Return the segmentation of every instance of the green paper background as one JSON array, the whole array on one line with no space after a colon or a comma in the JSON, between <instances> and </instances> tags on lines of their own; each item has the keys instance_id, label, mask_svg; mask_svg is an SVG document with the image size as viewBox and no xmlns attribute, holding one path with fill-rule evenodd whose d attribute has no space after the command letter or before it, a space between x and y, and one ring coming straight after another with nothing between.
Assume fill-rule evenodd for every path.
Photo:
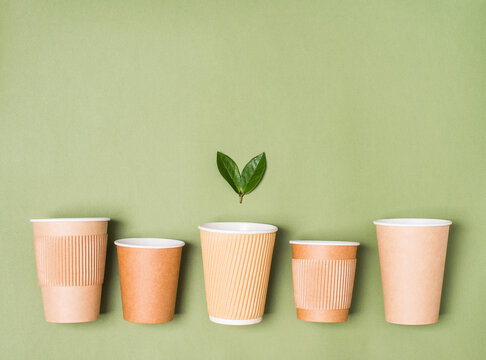
<instances>
[{"instance_id":1,"label":"green paper background","mask_svg":"<svg viewBox=\"0 0 486 360\"><path fill-rule=\"evenodd\" d=\"M485 268L486 234L486 2L477 0L405 1L382 0L354 1L6 1L0 0L0 352L5 359L118 359L484 359L486 355ZM110 238L100 320L92 323L62 325L45 323L36 275L30 217L110 216ZM430 217L452 219L440 321L433 326L411 327L387 324L384 317L375 230L371 220L386 217ZM207 320L198 224L209 221L259 221L279 226L264 320L260 325L244 327L220 326ZM186 241L175 321L160 325L135 325L123 321L115 250L112 242L119 237L171 237ZM293 304L289 239L360 240L356 285L349 322L341 324L316 324L297 321ZM218 150L228 153L240 166L264 150L268 160L267 172L260 186L239 205L238 197L218 173L215 157Z\"/></svg>"}]
</instances>

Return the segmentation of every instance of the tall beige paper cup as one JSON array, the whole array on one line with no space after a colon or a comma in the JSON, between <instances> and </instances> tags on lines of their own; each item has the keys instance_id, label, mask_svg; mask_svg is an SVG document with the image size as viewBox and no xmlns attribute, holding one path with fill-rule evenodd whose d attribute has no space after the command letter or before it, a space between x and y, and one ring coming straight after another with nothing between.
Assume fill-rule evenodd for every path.
<instances>
[{"instance_id":1,"label":"tall beige paper cup","mask_svg":"<svg viewBox=\"0 0 486 360\"><path fill-rule=\"evenodd\" d=\"M199 226L201 239L205 283L207 304L210 320L216 323L228 325L249 325L258 323L262 320L265 304L273 250L277 228L272 225L253 223L209 223Z\"/></svg>"},{"instance_id":2,"label":"tall beige paper cup","mask_svg":"<svg viewBox=\"0 0 486 360\"><path fill-rule=\"evenodd\" d=\"M434 219L384 219L375 221L377 233L386 321L393 323L407 325L421 325L432 324L438 322L444 271L450 221Z\"/></svg>"},{"instance_id":3,"label":"tall beige paper cup","mask_svg":"<svg viewBox=\"0 0 486 360\"><path fill-rule=\"evenodd\" d=\"M333 241L290 241L292 248L292 266L294 297L295 305L297 309L297 318L304 321L333 323L347 321L352 297L356 266L356 258L358 242Z\"/></svg>"},{"instance_id":4,"label":"tall beige paper cup","mask_svg":"<svg viewBox=\"0 0 486 360\"><path fill-rule=\"evenodd\" d=\"M182 248L186 244L182 241L167 239L141 238L116 240L122 298L123 316L126 321L136 323L151 324L164 323L173 320L175 308Z\"/></svg>"},{"instance_id":5,"label":"tall beige paper cup","mask_svg":"<svg viewBox=\"0 0 486 360\"><path fill-rule=\"evenodd\" d=\"M74 323L98 320L100 305L102 284L104 276L107 240L107 225L110 218L62 218L60 219L32 219L34 234L34 243L37 268L38 282L41 287L46 321L58 323Z\"/></svg>"}]
</instances>

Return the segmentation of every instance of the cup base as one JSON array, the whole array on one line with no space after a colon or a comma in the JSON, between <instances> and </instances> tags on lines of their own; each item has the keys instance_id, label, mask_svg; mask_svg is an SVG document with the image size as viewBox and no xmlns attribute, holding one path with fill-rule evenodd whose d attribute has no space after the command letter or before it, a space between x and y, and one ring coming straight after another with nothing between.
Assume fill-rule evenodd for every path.
<instances>
[{"instance_id":1,"label":"cup base","mask_svg":"<svg viewBox=\"0 0 486 360\"><path fill-rule=\"evenodd\" d=\"M349 309L329 310L312 310L297 308L297 317L299 320L311 322L332 323L344 322L347 321Z\"/></svg>"},{"instance_id":2,"label":"cup base","mask_svg":"<svg viewBox=\"0 0 486 360\"><path fill-rule=\"evenodd\" d=\"M168 317L158 318L147 318L139 317L141 318L133 317L128 317L124 315L124 320L131 323L138 324L158 324L167 323L173 320L174 316L173 315Z\"/></svg>"},{"instance_id":3,"label":"cup base","mask_svg":"<svg viewBox=\"0 0 486 360\"><path fill-rule=\"evenodd\" d=\"M244 320L224 319L211 316L209 316L210 321L214 322L215 323L226 325L233 325L238 326L247 325L251 325L260 323L262 321L262 317L254 319Z\"/></svg>"},{"instance_id":4,"label":"cup base","mask_svg":"<svg viewBox=\"0 0 486 360\"><path fill-rule=\"evenodd\" d=\"M430 325L434 324L438 322L438 317L436 318L424 320L409 320L411 319L406 320L392 319L386 318L385 320L389 323L399 325L411 326Z\"/></svg>"},{"instance_id":5,"label":"cup base","mask_svg":"<svg viewBox=\"0 0 486 360\"><path fill-rule=\"evenodd\" d=\"M77 323L94 321L98 319L99 315L102 285L94 285L92 286L72 286L68 287L56 286L41 287L44 307L45 319L47 322L58 323Z\"/></svg>"}]
</instances>

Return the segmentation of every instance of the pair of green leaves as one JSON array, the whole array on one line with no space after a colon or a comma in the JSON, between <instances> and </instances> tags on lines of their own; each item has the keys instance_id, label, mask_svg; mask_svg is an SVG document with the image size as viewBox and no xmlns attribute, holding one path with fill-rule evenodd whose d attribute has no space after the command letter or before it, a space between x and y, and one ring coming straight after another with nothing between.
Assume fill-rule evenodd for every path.
<instances>
[{"instance_id":1,"label":"pair of green leaves","mask_svg":"<svg viewBox=\"0 0 486 360\"><path fill-rule=\"evenodd\" d=\"M240 203L242 203L243 196L251 192L260 182L264 174L266 167L266 160L265 153L262 153L256 156L247 163L240 174L237 164L228 156L218 151L217 156L217 164L219 171L223 177L240 197Z\"/></svg>"}]
</instances>

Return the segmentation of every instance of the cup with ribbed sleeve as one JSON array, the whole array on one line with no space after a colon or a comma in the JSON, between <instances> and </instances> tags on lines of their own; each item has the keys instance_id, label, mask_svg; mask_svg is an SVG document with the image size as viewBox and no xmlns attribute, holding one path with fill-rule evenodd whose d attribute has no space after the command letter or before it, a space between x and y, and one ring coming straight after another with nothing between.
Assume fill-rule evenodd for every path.
<instances>
[{"instance_id":1,"label":"cup with ribbed sleeve","mask_svg":"<svg viewBox=\"0 0 486 360\"><path fill-rule=\"evenodd\" d=\"M107 229L109 218L59 218L57 219L30 219L33 225L35 253L38 281L42 292L45 320L54 323L72 323L87 322L97 320L99 315L102 286L104 277L107 241Z\"/></svg>"},{"instance_id":2,"label":"cup with ribbed sleeve","mask_svg":"<svg viewBox=\"0 0 486 360\"><path fill-rule=\"evenodd\" d=\"M261 321L264 312L268 283L277 227L272 225L256 223L234 222L216 222L199 225L200 232L205 284L207 305L210 320L216 323L227 325L247 325L256 324Z\"/></svg>"},{"instance_id":3,"label":"cup with ribbed sleeve","mask_svg":"<svg viewBox=\"0 0 486 360\"><path fill-rule=\"evenodd\" d=\"M117 249L124 320L134 323L147 324L165 323L171 321L174 317L182 249L185 243L179 240L152 238L131 238L114 241Z\"/></svg>"},{"instance_id":4,"label":"cup with ribbed sleeve","mask_svg":"<svg viewBox=\"0 0 486 360\"><path fill-rule=\"evenodd\" d=\"M356 267L356 259L358 242L336 241L295 240L290 242L292 249L292 271L295 306L297 310L297 318L304 321L334 323L347 321L352 298Z\"/></svg>"},{"instance_id":5,"label":"cup with ribbed sleeve","mask_svg":"<svg viewBox=\"0 0 486 360\"><path fill-rule=\"evenodd\" d=\"M404 325L423 325L432 324L438 322L447 248L449 229L452 222L448 220L413 218L403 218L399 219L384 219L373 221L376 226L386 322Z\"/></svg>"}]
</instances>

